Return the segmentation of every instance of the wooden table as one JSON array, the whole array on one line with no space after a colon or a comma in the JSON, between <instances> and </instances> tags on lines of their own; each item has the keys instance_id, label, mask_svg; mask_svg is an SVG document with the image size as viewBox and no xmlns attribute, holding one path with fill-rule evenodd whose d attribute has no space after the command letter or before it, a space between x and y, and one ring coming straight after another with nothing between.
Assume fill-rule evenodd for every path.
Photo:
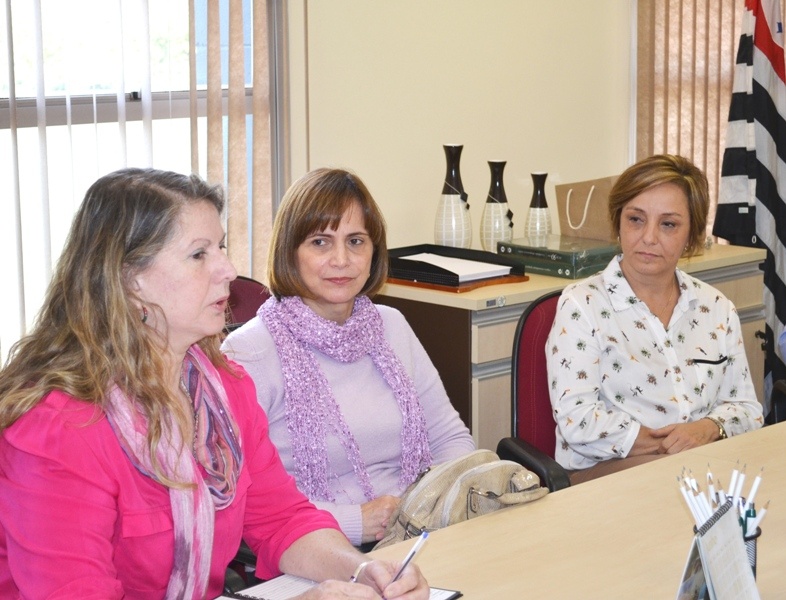
<instances>
[{"instance_id":1,"label":"wooden table","mask_svg":"<svg viewBox=\"0 0 786 600\"><path fill-rule=\"evenodd\" d=\"M757 584L763 599L786 598L786 460L786 422L661 459L646 465L550 494L534 503L507 509L434 532L416 560L429 582L435 586L461 590L468 600L492 598L563 599L674 599L693 538L693 522L675 481L685 466L704 479L709 464L714 476L728 488L729 476L736 463L747 464L747 479L743 490L747 493L754 476L765 467L756 502L758 506L771 499L758 544ZM408 541L373 552L373 556L399 560L414 542Z\"/></svg>"}]
</instances>

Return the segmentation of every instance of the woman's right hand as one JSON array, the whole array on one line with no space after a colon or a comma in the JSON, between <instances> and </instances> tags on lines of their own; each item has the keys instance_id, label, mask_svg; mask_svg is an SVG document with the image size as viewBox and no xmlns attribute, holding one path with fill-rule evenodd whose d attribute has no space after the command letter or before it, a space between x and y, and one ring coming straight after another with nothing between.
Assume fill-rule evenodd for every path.
<instances>
[{"instance_id":1,"label":"woman's right hand","mask_svg":"<svg viewBox=\"0 0 786 600\"><path fill-rule=\"evenodd\" d=\"M363 527L362 542L365 543L381 540L388 526L392 514L396 509L400 502L400 498L394 496L384 495L361 505L362 523Z\"/></svg>"},{"instance_id":2,"label":"woman's right hand","mask_svg":"<svg viewBox=\"0 0 786 600\"><path fill-rule=\"evenodd\" d=\"M333 580L326 580L302 595L296 596L300 600L330 600L353 599L380 600L384 598L405 598L413 600L428 600L430 593L430 587L417 566L411 563L407 565L399 579L394 582L393 577L399 570L401 563L395 563L388 561L372 560L361 572L356 583Z\"/></svg>"}]
</instances>

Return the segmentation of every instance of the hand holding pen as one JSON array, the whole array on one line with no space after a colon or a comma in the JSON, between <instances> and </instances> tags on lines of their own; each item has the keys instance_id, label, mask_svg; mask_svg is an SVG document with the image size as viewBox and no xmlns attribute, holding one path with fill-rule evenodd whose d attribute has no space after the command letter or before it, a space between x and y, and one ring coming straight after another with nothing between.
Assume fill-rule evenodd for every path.
<instances>
[{"instance_id":1,"label":"hand holding pen","mask_svg":"<svg viewBox=\"0 0 786 600\"><path fill-rule=\"evenodd\" d=\"M390 583L397 581L401 576L405 568L420 550L423 546L428 537L428 532L423 532L404 559L400 568Z\"/></svg>"},{"instance_id":2,"label":"hand holding pen","mask_svg":"<svg viewBox=\"0 0 786 600\"><path fill-rule=\"evenodd\" d=\"M406 568L413 560L417 554L422 548L428 538L429 533L424 531L402 561L401 565L389 583L385 587L383 591L383 598L390 598L387 592L388 588L402 577Z\"/></svg>"},{"instance_id":3,"label":"hand holding pen","mask_svg":"<svg viewBox=\"0 0 786 600\"><path fill-rule=\"evenodd\" d=\"M417 567L407 570L408 566L423 546L429 534L425 531L418 539L397 568L393 562L386 560L372 560L364 562L359 565L350 579L350 583L358 583L362 573L364 582L376 590L384 600L392 599L406 594L408 598L419 598L428 599L430 590L427 582Z\"/></svg>"}]
</instances>

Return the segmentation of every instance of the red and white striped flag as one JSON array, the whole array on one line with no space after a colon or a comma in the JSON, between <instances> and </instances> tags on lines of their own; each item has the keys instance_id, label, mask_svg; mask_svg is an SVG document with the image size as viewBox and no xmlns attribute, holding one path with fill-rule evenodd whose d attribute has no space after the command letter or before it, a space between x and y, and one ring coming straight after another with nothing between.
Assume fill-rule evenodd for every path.
<instances>
[{"instance_id":1,"label":"red and white striped flag","mask_svg":"<svg viewBox=\"0 0 786 600\"><path fill-rule=\"evenodd\" d=\"M786 378L786 367L777 350L777 339L786 322L786 70L784 64L783 33L780 0L746 0L742 34L737 56L718 204L713 233L735 244L767 248L767 255L764 266L764 293L767 351L765 370L765 398L760 399L764 405L764 413L768 414L773 379Z\"/></svg>"}]
</instances>

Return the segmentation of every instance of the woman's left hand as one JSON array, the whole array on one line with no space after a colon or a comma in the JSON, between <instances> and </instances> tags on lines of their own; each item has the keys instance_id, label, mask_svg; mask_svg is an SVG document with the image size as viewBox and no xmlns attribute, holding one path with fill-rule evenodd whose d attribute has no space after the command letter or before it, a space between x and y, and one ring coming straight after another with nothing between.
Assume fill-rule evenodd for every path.
<instances>
[{"instance_id":1,"label":"woman's left hand","mask_svg":"<svg viewBox=\"0 0 786 600\"><path fill-rule=\"evenodd\" d=\"M390 582L402 564L388 561L374 560L365 567L358 578L358 582L368 585L376 590L387 600L398 598L405 600L428 600L430 589L427 582L417 566L411 563L405 568L400 578L394 582Z\"/></svg>"},{"instance_id":2,"label":"woman's left hand","mask_svg":"<svg viewBox=\"0 0 786 600\"><path fill-rule=\"evenodd\" d=\"M716 424L707 419L702 419L692 422L669 425L658 429L651 430L651 436L663 438L658 451L659 454L674 454L710 443L717 438L718 428Z\"/></svg>"}]
</instances>

